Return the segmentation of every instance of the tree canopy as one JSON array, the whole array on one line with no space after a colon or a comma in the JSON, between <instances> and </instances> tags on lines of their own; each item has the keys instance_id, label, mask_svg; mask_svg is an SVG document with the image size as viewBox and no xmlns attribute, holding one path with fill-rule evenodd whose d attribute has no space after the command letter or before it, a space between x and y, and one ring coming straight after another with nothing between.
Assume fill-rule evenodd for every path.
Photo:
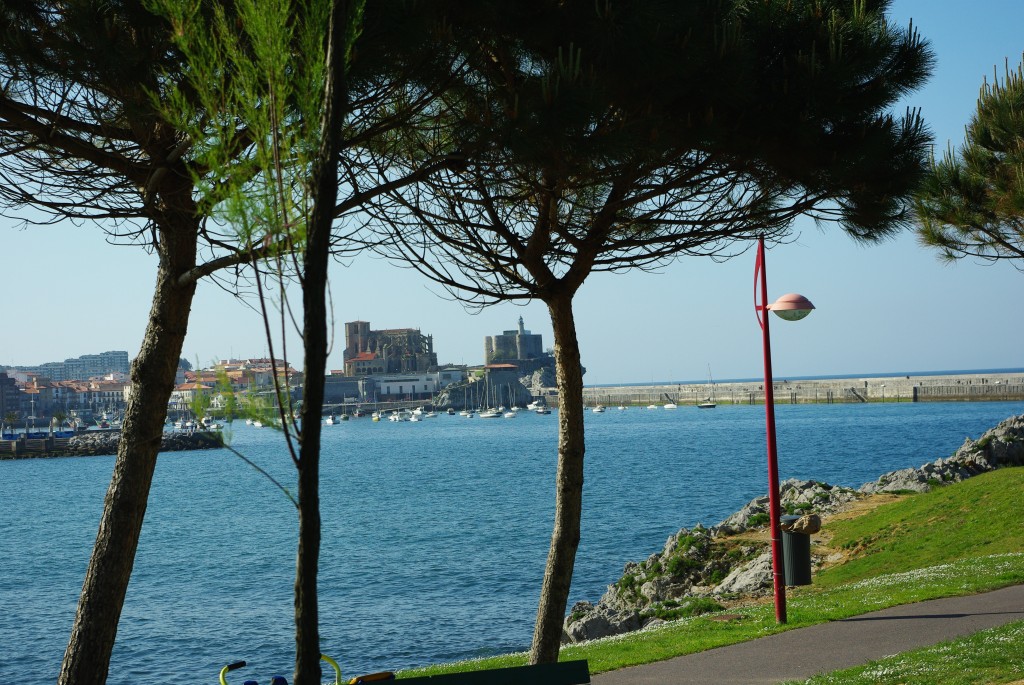
<instances>
[{"instance_id":1,"label":"tree canopy","mask_svg":"<svg viewBox=\"0 0 1024 685\"><path fill-rule=\"evenodd\" d=\"M381 250L443 285L455 297L476 305L536 298L546 302L552 319L560 401L556 520L530 660L556 659L578 537L584 449L580 360L572 313L572 299L591 272L652 268L682 256L726 256L751 244L756 236L782 237L800 214L836 223L857 240L878 240L908 225L908 198L924 174L928 132L916 111L897 116L889 108L928 77L933 55L914 29L894 27L884 17L889 2L730 0L594 3L580 1L502 4L500 22L480 21L475 33L481 48L465 54L466 69L434 110L391 159L390 174L441 150L458 162L367 207Z\"/></svg>"},{"instance_id":2,"label":"tree canopy","mask_svg":"<svg viewBox=\"0 0 1024 685\"><path fill-rule=\"evenodd\" d=\"M966 257L975 257L985 261L1012 260L1017 270L1024 270L1024 63L1012 71L1008 64L1002 81L995 75L992 83L985 81L981 88L976 111L966 128L965 141L958 153L949 147L941 158L934 160L915 202L919 239L925 245L938 249L942 259L952 261Z\"/></svg>"}]
</instances>

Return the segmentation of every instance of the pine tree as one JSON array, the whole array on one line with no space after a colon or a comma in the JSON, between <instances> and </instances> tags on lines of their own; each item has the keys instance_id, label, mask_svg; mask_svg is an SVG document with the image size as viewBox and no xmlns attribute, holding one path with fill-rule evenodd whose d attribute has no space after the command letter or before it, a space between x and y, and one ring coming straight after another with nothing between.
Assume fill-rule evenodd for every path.
<instances>
[{"instance_id":1,"label":"pine tree","mask_svg":"<svg viewBox=\"0 0 1024 685\"><path fill-rule=\"evenodd\" d=\"M965 142L957 154L950 147L939 160L934 160L915 202L919 239L924 244L938 249L943 260L952 261L966 257L975 257L986 261L1011 260L1017 270L1024 270L1024 63L1011 72L1008 63L1002 83L995 74L992 83L983 82L976 110L966 130Z\"/></svg>"},{"instance_id":2,"label":"pine tree","mask_svg":"<svg viewBox=\"0 0 1024 685\"><path fill-rule=\"evenodd\" d=\"M473 32L480 49L465 53L466 67L434 118L404 150L447 151L459 163L368 209L390 241L379 249L415 268L473 306L538 299L547 304L553 328L559 399L559 429L555 519L530 657L532 663L556 660L579 539L585 450L580 349L573 318L573 300L590 273L655 268L684 255L723 257L748 248L759 234L781 238L800 214L835 222L856 239L871 242L907 226L907 200L923 174L928 135L917 113L895 117L888 109L927 78L932 59L926 44L913 29L899 29L886 21L887 1L787 0L714 0L596 3L572 0L501 5L499 22L472 17L473 25L455 24L454 33ZM394 165L419 159L397 155ZM488 6L477 2L475 12L485 16Z\"/></svg>"}]
</instances>

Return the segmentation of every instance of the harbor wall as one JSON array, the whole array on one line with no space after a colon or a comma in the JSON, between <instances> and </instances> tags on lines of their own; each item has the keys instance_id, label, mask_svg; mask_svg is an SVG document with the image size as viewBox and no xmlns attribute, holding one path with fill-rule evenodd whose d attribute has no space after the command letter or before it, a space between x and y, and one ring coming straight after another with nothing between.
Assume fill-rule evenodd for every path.
<instances>
[{"instance_id":1,"label":"harbor wall","mask_svg":"<svg viewBox=\"0 0 1024 685\"><path fill-rule=\"evenodd\" d=\"M42 457L87 456L116 454L120 437L120 430L95 430L83 432L71 438L46 437L42 438L27 438L23 437L13 440L0 440L0 460L25 458ZM160 451L163 452L219 448L223 446L223 439L221 433L214 431L179 431L171 433L167 432L162 435Z\"/></svg>"},{"instance_id":2,"label":"harbor wall","mask_svg":"<svg viewBox=\"0 0 1024 685\"><path fill-rule=\"evenodd\" d=\"M773 390L775 403L844 403L938 401L1005 401L1024 400L1024 372L920 376L838 378L789 380L782 378L774 379ZM665 384L614 386L589 386L584 388L584 401L587 406L602 404L606 406L660 406L671 401L680 406L694 405L710 396L712 388L710 384ZM714 396L717 404L763 404L765 400L763 381L720 382L714 385ZM549 405L557 406L557 396L547 397Z\"/></svg>"}]
</instances>

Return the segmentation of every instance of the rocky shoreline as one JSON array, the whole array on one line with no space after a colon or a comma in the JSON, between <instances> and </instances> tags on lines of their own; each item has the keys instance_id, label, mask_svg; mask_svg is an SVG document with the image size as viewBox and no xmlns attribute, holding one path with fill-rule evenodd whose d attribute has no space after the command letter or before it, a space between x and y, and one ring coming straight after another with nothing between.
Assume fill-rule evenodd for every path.
<instances>
[{"instance_id":1,"label":"rocky shoreline","mask_svg":"<svg viewBox=\"0 0 1024 685\"><path fill-rule=\"evenodd\" d=\"M582 601L572 607L564 623L563 642L577 642L626 633L677 618L722 610L729 605L767 596L772 590L771 556L767 539L768 495L756 498L714 527L683 528L668 538L662 550L639 562L626 563L621 579L611 585L597 603ZM1008 418L975 440L968 439L953 455L920 466L890 472L856 490L815 481L786 480L779 486L784 513L802 515L808 520L828 517L846 511L874 494L924 492L941 485L954 483L998 468L1024 465L1024 415ZM838 560L822 553L821 540L812 536L812 564L816 569Z\"/></svg>"}]
</instances>

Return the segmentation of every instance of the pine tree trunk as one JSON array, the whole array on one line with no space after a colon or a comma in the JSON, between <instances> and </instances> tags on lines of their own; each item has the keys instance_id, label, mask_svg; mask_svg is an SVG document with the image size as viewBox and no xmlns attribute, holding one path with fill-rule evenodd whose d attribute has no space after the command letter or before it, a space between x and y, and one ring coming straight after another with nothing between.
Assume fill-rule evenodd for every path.
<instances>
[{"instance_id":1,"label":"pine tree trunk","mask_svg":"<svg viewBox=\"0 0 1024 685\"><path fill-rule=\"evenodd\" d=\"M349 2L338 0L333 3L326 53L327 65L324 89L324 109L320 125L321 139L313 176L314 204L303 257L304 363L304 384L299 475L299 539L295 587L296 663L293 685L319 685L321 677L318 613L318 569L321 533L319 482L321 438L321 412L323 404L328 346L326 294L333 213L337 197L337 161L340 144L341 126L347 102L346 55L345 39L352 19Z\"/></svg>"},{"instance_id":2,"label":"pine tree trunk","mask_svg":"<svg viewBox=\"0 0 1024 685\"><path fill-rule=\"evenodd\" d=\"M583 471L585 447L582 367L572 308L572 294L548 300L548 307L553 327L557 385L559 397L558 421L559 427L554 526L546 565L529 659L530 664L557 662L565 614L580 536L582 507Z\"/></svg>"},{"instance_id":3,"label":"pine tree trunk","mask_svg":"<svg viewBox=\"0 0 1024 685\"><path fill-rule=\"evenodd\" d=\"M120 615L132 571L167 411L167 404L173 388L196 285L180 286L177 277L195 266L198 225L194 212L186 208L168 217L158 226L160 263L152 305L142 347L131 368L132 392L126 408L113 475L106 495L98 533L87 571L75 619L58 680L59 685L102 685L106 680ZM182 200L186 206L192 206L188 196Z\"/></svg>"}]
</instances>

